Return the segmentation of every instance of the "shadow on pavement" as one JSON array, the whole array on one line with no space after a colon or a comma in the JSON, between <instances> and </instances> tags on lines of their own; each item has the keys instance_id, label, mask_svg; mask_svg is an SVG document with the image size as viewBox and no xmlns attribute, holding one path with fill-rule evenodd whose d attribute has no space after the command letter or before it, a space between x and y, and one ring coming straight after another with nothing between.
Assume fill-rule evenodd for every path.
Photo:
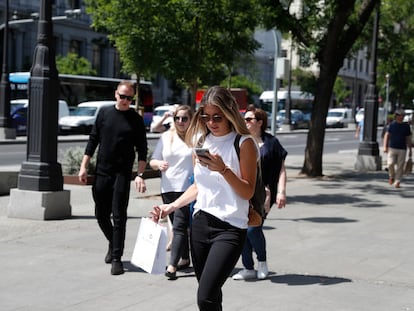
<instances>
[{"instance_id":1,"label":"shadow on pavement","mask_svg":"<svg viewBox=\"0 0 414 311\"><path fill-rule=\"evenodd\" d=\"M297 221L305 221L317 223L344 223L357 222L358 220L353 219L349 219L341 217L309 217L307 218L302 218L292 219L290 220Z\"/></svg>"},{"instance_id":2,"label":"shadow on pavement","mask_svg":"<svg viewBox=\"0 0 414 311\"><path fill-rule=\"evenodd\" d=\"M321 285L333 285L341 283L345 283L352 282L352 280L345 278L335 277L331 277L316 275L291 274L290 274L283 275L279 275L271 276L269 278L273 283L284 284L291 286L312 285L318 284Z\"/></svg>"}]
</instances>

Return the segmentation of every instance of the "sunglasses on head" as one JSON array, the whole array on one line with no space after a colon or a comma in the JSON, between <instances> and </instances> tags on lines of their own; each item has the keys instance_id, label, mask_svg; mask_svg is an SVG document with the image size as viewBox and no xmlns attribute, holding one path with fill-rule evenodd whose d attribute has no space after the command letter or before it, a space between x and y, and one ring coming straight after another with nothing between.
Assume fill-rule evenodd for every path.
<instances>
[{"instance_id":1,"label":"sunglasses on head","mask_svg":"<svg viewBox=\"0 0 414 311\"><path fill-rule=\"evenodd\" d=\"M189 119L189 117L185 116L175 116L174 119L175 122L179 121L183 122L187 122Z\"/></svg>"},{"instance_id":2,"label":"sunglasses on head","mask_svg":"<svg viewBox=\"0 0 414 311\"><path fill-rule=\"evenodd\" d=\"M253 120L256 120L256 118L250 117L246 117L244 120L249 123Z\"/></svg>"},{"instance_id":3,"label":"sunglasses on head","mask_svg":"<svg viewBox=\"0 0 414 311\"><path fill-rule=\"evenodd\" d=\"M202 115L200 115L200 119L204 122L206 123L210 121L213 121L214 123L218 123L223 121L223 116L217 115L209 116L211 115L204 114Z\"/></svg>"},{"instance_id":4,"label":"sunglasses on head","mask_svg":"<svg viewBox=\"0 0 414 311\"><path fill-rule=\"evenodd\" d=\"M124 99L128 99L126 100L131 101L133 100L133 96L123 95L125 94L119 94L118 92L119 98L123 100Z\"/></svg>"}]
</instances>

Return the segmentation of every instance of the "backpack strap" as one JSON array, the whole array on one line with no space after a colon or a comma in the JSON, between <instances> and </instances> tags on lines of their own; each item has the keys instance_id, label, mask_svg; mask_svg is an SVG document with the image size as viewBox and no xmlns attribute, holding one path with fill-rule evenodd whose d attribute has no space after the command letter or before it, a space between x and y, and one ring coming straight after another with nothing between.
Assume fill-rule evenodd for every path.
<instances>
[{"instance_id":1,"label":"backpack strap","mask_svg":"<svg viewBox=\"0 0 414 311\"><path fill-rule=\"evenodd\" d=\"M240 159L240 144L239 146L240 142L241 136L240 134L237 134L234 141L234 147L236 151L239 161Z\"/></svg>"},{"instance_id":2,"label":"backpack strap","mask_svg":"<svg viewBox=\"0 0 414 311\"><path fill-rule=\"evenodd\" d=\"M234 147L236 151L239 161L240 159L240 143L241 135L239 134L237 134L234 141ZM257 163L257 177L260 178L262 177L261 169L261 165L260 160L255 162Z\"/></svg>"}]
</instances>

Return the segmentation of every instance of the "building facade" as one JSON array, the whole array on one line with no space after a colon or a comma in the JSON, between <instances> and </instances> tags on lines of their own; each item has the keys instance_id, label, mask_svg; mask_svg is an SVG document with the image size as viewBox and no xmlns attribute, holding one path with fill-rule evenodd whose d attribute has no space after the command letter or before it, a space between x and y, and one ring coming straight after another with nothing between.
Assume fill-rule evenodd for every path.
<instances>
[{"instance_id":1,"label":"building facade","mask_svg":"<svg viewBox=\"0 0 414 311\"><path fill-rule=\"evenodd\" d=\"M281 39L279 43L276 43L276 38L273 31L257 30L255 34L255 38L262 46L255 54L255 58L258 70L260 83L264 90L273 90L274 82L274 69L275 49L279 48L279 57L288 59L290 64L290 70L300 68L306 71L311 71L315 76L319 76L319 69L316 63L308 65L309 61L305 55L300 55L294 47L290 39ZM358 51L354 57L345 59L343 66L338 73L338 76L342 78L345 83L347 89L351 91L351 95L341 104L353 108L357 109L363 106L365 94L369 83L370 61L368 57L368 50L365 48ZM331 100L331 106L335 105L335 93ZM292 85L292 90L298 90L298 86ZM281 85L282 89L286 89L288 85Z\"/></svg>"},{"instance_id":2,"label":"building facade","mask_svg":"<svg viewBox=\"0 0 414 311\"><path fill-rule=\"evenodd\" d=\"M121 70L121 63L119 54L108 39L107 34L94 31L91 27L91 18L85 12L85 7L82 0L53 0L52 13L55 54L65 56L69 53L74 53L89 60L92 66L96 71L98 76L116 78L128 78ZM8 72L29 71L32 65L34 50L37 44L38 29L37 24L40 8L40 1L24 0L9 0L8 49ZM155 103L163 103L172 95L168 88L168 82L158 76L153 83L153 94ZM0 41L1 47L0 51L1 61L3 57L4 31L6 0L2 0L0 4L0 23L2 27L0 33Z\"/></svg>"}]
</instances>

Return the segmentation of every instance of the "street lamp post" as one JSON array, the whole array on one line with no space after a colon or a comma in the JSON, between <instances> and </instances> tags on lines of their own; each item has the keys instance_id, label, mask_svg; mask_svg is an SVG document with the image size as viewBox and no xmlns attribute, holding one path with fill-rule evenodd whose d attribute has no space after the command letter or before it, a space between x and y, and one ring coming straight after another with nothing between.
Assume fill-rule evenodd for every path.
<instances>
[{"instance_id":1,"label":"street lamp post","mask_svg":"<svg viewBox=\"0 0 414 311\"><path fill-rule=\"evenodd\" d=\"M4 33L3 38L3 49L2 72L0 84L0 138L11 139L16 139L16 133L15 129L11 127L10 106L10 92L11 94L10 86L8 68L8 28L9 0L6 0L5 13Z\"/></svg>"},{"instance_id":2,"label":"street lamp post","mask_svg":"<svg viewBox=\"0 0 414 311\"><path fill-rule=\"evenodd\" d=\"M277 76L277 64L279 56L280 44L280 34L278 30L272 29L272 32L274 40L275 47L274 58L274 66L273 87L273 91L274 93L272 105L271 131L271 134L274 135L276 134L276 120L278 108L278 99L277 95L279 87L279 80Z\"/></svg>"},{"instance_id":3,"label":"street lamp post","mask_svg":"<svg viewBox=\"0 0 414 311\"><path fill-rule=\"evenodd\" d=\"M385 77L386 77L386 104L385 109L387 116L391 111L391 109L389 101L389 81L390 75L387 73Z\"/></svg>"},{"instance_id":4,"label":"street lamp post","mask_svg":"<svg viewBox=\"0 0 414 311\"><path fill-rule=\"evenodd\" d=\"M364 171L381 170L381 158L379 155L379 149L377 141L377 131L378 109L378 94L376 85L377 49L379 27L380 9L380 4L378 2L375 15L372 41L370 82L364 104L364 114L363 141L359 143L357 162L355 166L356 169Z\"/></svg>"},{"instance_id":5,"label":"street lamp post","mask_svg":"<svg viewBox=\"0 0 414 311\"><path fill-rule=\"evenodd\" d=\"M292 59L293 41L292 34L290 34L290 44L289 59L288 84L288 88L285 106L285 117L283 126L283 130L285 131L289 131L292 129L291 124L291 106L292 102L291 98L292 78Z\"/></svg>"},{"instance_id":6,"label":"street lamp post","mask_svg":"<svg viewBox=\"0 0 414 311\"><path fill-rule=\"evenodd\" d=\"M37 219L41 220L66 218L71 217L70 192L63 190L63 179L61 165L57 161L57 143L58 95L59 83L55 60L55 53L53 45L53 27L51 15L52 8L51 0L41 0L38 28L38 42L35 49L29 84L29 116L27 136L27 158L22 164L18 179L18 189L12 189L10 193L10 202L8 212L9 217Z\"/></svg>"}]
</instances>

